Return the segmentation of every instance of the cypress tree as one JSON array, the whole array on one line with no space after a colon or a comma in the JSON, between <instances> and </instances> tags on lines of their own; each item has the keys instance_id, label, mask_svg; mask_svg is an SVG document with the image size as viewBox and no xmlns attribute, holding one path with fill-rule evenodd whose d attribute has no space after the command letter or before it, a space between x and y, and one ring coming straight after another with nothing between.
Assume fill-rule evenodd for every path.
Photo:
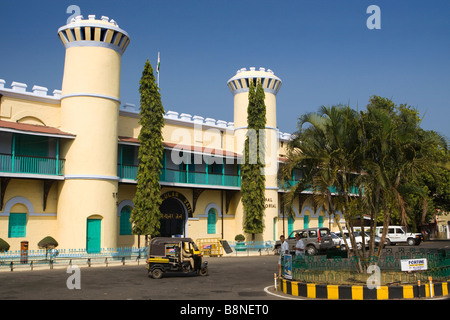
<instances>
[{"instance_id":1,"label":"cypress tree","mask_svg":"<svg viewBox=\"0 0 450 320\"><path fill-rule=\"evenodd\" d=\"M247 110L247 118L248 128L244 152L244 163L241 168L242 181L241 186L241 195L244 211L244 219L243 228L246 233L252 234L252 239L255 239L255 234L262 233L264 229L265 193L264 159L265 151L265 141L266 109L264 101L265 95L259 78L255 86L255 81L250 81L249 92L249 104Z\"/></svg>"},{"instance_id":2,"label":"cypress tree","mask_svg":"<svg viewBox=\"0 0 450 320\"><path fill-rule=\"evenodd\" d=\"M164 123L163 117L165 112L161 102L161 97L156 84L152 66L147 59L140 82L140 117L139 124L142 126L139 134L139 140L140 144L138 157L139 163L137 174L137 190L133 201L134 205L130 219L133 225L133 234L155 236L159 235L160 222L161 188L159 182L162 166L163 151L164 153L162 130Z\"/></svg>"}]
</instances>

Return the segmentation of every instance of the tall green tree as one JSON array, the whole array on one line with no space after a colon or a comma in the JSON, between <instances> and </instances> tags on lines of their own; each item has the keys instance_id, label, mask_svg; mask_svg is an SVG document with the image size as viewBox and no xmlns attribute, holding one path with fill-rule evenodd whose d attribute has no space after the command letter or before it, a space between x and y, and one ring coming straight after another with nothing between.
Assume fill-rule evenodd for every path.
<instances>
[{"instance_id":1,"label":"tall green tree","mask_svg":"<svg viewBox=\"0 0 450 320\"><path fill-rule=\"evenodd\" d=\"M298 123L299 128L288 147L288 158L283 174L286 179L292 176L292 170L301 170L303 176L291 189L286 199L292 203L295 196L308 189L313 191L313 198L317 205L325 205L331 216L335 216L338 211L343 215L353 248L360 257L367 256L363 249L361 253L355 249L353 226L356 217L366 214L370 216L371 223L370 230L371 238L368 255L373 255L375 248L375 228L378 220L384 225L381 241L383 244L388 226L394 216L403 225L414 225L414 212L409 204L422 204L422 217L429 211L430 193L431 185L427 186L425 177L436 177L441 176L440 181L446 181L442 170L446 170L445 165L448 161L446 140L438 134L420 129L421 118L417 110L406 105L397 106L390 99L374 96L370 98L367 109L358 113L347 106L321 107L318 112L309 113L301 116ZM446 191L441 187L441 198L445 199ZM376 255L382 254L380 246Z\"/></svg>"},{"instance_id":2,"label":"tall green tree","mask_svg":"<svg viewBox=\"0 0 450 320\"><path fill-rule=\"evenodd\" d=\"M348 106L338 105L329 107L322 106L319 111L305 114L300 117L298 123L298 130L294 135L294 139L288 144L288 160L283 170L286 177L290 177L293 169L301 170L302 174L300 178L288 194L287 202L291 204L295 196L308 189L313 192L311 196L317 207L324 206L335 221L339 221L341 217L348 221L352 221L355 215L360 214L355 210L350 210L356 207L353 187L360 167L360 160L358 127L359 115ZM352 248L356 248L355 238L350 231L350 240L352 244ZM341 226L338 222L338 227L343 235ZM347 228L351 230L351 225L347 223ZM344 239L347 245L347 239Z\"/></svg>"},{"instance_id":3,"label":"tall green tree","mask_svg":"<svg viewBox=\"0 0 450 320\"><path fill-rule=\"evenodd\" d=\"M265 192L265 177L264 173L265 161L265 133L266 117L265 94L259 79L256 84L250 80L249 93L249 102L247 110L247 118L248 128L244 152L244 162L241 167L241 174L242 178L241 189L241 194L244 211L244 219L243 226L244 232L251 234L254 240L256 234L261 234L264 230Z\"/></svg>"},{"instance_id":4,"label":"tall green tree","mask_svg":"<svg viewBox=\"0 0 450 320\"><path fill-rule=\"evenodd\" d=\"M370 100L366 112L362 113L363 140L364 144L362 149L364 161L363 166L366 174L361 176L361 180L365 193L363 199L365 200L373 222L371 232L373 237L375 222L381 220L384 226L381 240L383 244L388 226L395 216L404 227L411 226L415 229L414 210L410 205L411 201L410 195L415 194L420 198L424 212L428 211L428 193L422 176L425 172L435 177L442 161L438 151L448 149L442 142L446 140L440 136L429 131L423 130L420 126L422 120L419 113L415 108L402 104L398 106L388 99L374 96ZM380 256L382 247L379 247L376 255Z\"/></svg>"},{"instance_id":5,"label":"tall green tree","mask_svg":"<svg viewBox=\"0 0 450 320\"><path fill-rule=\"evenodd\" d=\"M156 84L152 66L147 59L140 82L140 118L139 122L141 129L138 137L140 144L138 157L139 163L137 174L137 190L133 200L134 207L131 213L130 221L132 222L134 234L155 236L159 235L160 223L161 188L159 182L162 166L163 150L164 152L162 130L164 123L164 117L165 112L161 102L161 97Z\"/></svg>"}]
</instances>

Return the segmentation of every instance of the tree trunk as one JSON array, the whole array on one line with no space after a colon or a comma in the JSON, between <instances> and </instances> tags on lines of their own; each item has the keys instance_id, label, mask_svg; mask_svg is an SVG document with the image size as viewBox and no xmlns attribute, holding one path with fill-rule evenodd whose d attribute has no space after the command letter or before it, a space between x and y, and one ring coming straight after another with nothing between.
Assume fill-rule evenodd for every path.
<instances>
[{"instance_id":1,"label":"tree trunk","mask_svg":"<svg viewBox=\"0 0 450 320\"><path fill-rule=\"evenodd\" d=\"M383 214L383 230L381 238L379 247L377 253L377 254L378 259L381 255L384 244L386 237L387 231L388 233L388 228L390 220L390 211L385 208L385 210Z\"/></svg>"}]
</instances>

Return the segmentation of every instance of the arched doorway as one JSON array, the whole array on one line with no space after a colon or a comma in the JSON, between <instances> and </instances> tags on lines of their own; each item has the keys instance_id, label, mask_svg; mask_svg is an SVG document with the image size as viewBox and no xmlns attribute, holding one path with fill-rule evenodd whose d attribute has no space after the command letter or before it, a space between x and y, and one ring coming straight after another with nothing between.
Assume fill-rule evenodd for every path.
<instances>
[{"instance_id":1,"label":"arched doorway","mask_svg":"<svg viewBox=\"0 0 450 320\"><path fill-rule=\"evenodd\" d=\"M171 197L164 200L163 201L160 207L161 216L160 225L160 236L166 237L170 237L174 235L186 235L185 228L186 214L186 210L182 202L178 199L174 197Z\"/></svg>"},{"instance_id":2,"label":"arched doorway","mask_svg":"<svg viewBox=\"0 0 450 320\"><path fill-rule=\"evenodd\" d=\"M101 228L102 220L100 216L92 216L87 218L86 239L86 249L87 253L99 253L101 250Z\"/></svg>"}]
</instances>

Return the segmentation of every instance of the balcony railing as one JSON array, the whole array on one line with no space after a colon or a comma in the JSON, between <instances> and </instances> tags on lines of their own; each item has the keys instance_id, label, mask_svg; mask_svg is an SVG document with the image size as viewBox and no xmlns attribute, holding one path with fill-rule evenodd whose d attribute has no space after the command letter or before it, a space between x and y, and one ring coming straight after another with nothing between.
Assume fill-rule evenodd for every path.
<instances>
[{"instance_id":1,"label":"balcony railing","mask_svg":"<svg viewBox=\"0 0 450 320\"><path fill-rule=\"evenodd\" d=\"M195 184L213 186L240 187L240 175L219 174L200 172L189 172L181 170L176 170L164 168L161 171L160 182L178 183L187 184ZM118 176L122 179L136 180L138 166L124 165L118 164Z\"/></svg>"},{"instance_id":2,"label":"balcony railing","mask_svg":"<svg viewBox=\"0 0 450 320\"><path fill-rule=\"evenodd\" d=\"M28 156L5 154L0 154L0 172L9 173L33 174L46 175L53 175L60 176L64 175L64 166L65 160L61 159L44 157Z\"/></svg>"},{"instance_id":3,"label":"balcony railing","mask_svg":"<svg viewBox=\"0 0 450 320\"><path fill-rule=\"evenodd\" d=\"M285 181L283 186L282 180L281 182L279 179L278 183L278 187L281 189L286 189L288 190L295 185L298 181L293 180ZM355 195L359 194L358 188L355 186L354 186L350 188L349 193L351 194L355 194ZM333 186L328 188L329 189L331 193L338 193L338 191L336 187ZM312 192L312 188L308 188L303 191L309 192Z\"/></svg>"}]
</instances>

